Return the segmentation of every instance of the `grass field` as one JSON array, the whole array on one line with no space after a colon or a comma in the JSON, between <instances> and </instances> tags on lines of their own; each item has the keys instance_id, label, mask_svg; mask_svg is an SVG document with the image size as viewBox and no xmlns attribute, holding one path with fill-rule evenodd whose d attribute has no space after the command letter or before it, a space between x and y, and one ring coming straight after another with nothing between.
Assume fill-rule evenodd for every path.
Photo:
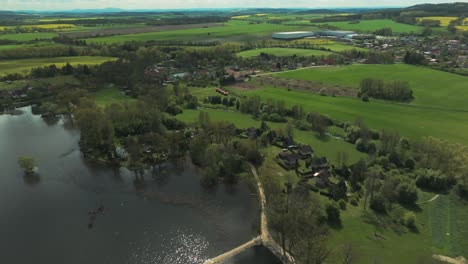
<instances>
[{"instance_id":1,"label":"grass field","mask_svg":"<svg viewBox=\"0 0 468 264\"><path fill-rule=\"evenodd\" d=\"M361 80L365 78L373 78L387 80L407 80L414 92L415 99L411 105L454 110L468 110L468 77L425 68L401 64L394 64L392 65L355 65L339 67L330 67L301 70L284 73L279 73L277 76L288 78L314 81L332 85L339 85L357 88Z\"/></svg>"},{"instance_id":2,"label":"grass field","mask_svg":"<svg viewBox=\"0 0 468 264\"><path fill-rule=\"evenodd\" d=\"M116 103L133 102L137 100L122 93L123 92L116 88L103 88L105 89L101 89L95 93L93 95L97 105L103 107Z\"/></svg>"},{"instance_id":3,"label":"grass field","mask_svg":"<svg viewBox=\"0 0 468 264\"><path fill-rule=\"evenodd\" d=\"M302 131L295 129L294 132L294 137L297 142L311 145L316 153L322 156L326 156L331 162L336 163L338 156L338 152L343 152L348 154L350 164L353 163L366 156L364 154L357 151L354 145L348 143L342 140L327 137L323 139L319 137L315 132L307 131ZM213 109L202 109L201 111L209 112L210 120L215 121L226 121L231 122L239 128L260 127L260 121L254 120L251 116L237 112ZM185 110L182 114L177 115L177 118L182 121L188 123L196 122L200 110ZM275 129L286 126L286 123L277 123L267 122L269 127Z\"/></svg>"},{"instance_id":4,"label":"grass field","mask_svg":"<svg viewBox=\"0 0 468 264\"><path fill-rule=\"evenodd\" d=\"M42 42L37 42L33 44L26 44L8 45L0 45L0 51L7 50L15 49L19 48L38 47L42 47L47 46L52 48L54 46L60 46L63 44L59 44L48 41L40 41Z\"/></svg>"},{"instance_id":5,"label":"grass field","mask_svg":"<svg viewBox=\"0 0 468 264\"><path fill-rule=\"evenodd\" d=\"M417 232L402 229L388 221L385 216L378 216L373 213L367 214L362 209L362 201L359 207L348 205L347 210L342 212L341 217L343 225L342 229L332 229L331 245L337 248L345 243L352 243L357 251L358 263L409 263L429 263L431 254L440 254L455 257L468 255L468 235L465 229L468 213L466 209L467 203L459 200L455 194L441 195L432 202L423 202L432 199L435 194L420 192L420 211L416 213ZM384 239L375 238L374 232L378 232ZM395 211L405 212L403 208L399 208Z\"/></svg>"},{"instance_id":6,"label":"grass field","mask_svg":"<svg viewBox=\"0 0 468 264\"><path fill-rule=\"evenodd\" d=\"M38 32L40 33L27 33L7 34L0 34L0 39L12 40L19 41L30 41L38 39L51 39L59 35L56 33L42 32Z\"/></svg>"},{"instance_id":7,"label":"grass field","mask_svg":"<svg viewBox=\"0 0 468 264\"><path fill-rule=\"evenodd\" d=\"M369 127L377 129L386 129L398 131L401 135L414 139L418 139L424 136L433 136L454 142L468 144L468 134L464 133L468 130L468 112L457 112L431 109L407 106L374 101L367 103L362 102L358 99L342 97L327 97L304 91L289 91L285 88L263 88L244 93L252 95L259 95L265 100L268 98L276 100L283 100L289 106L296 104L302 105L307 112L315 111L329 116L334 119L353 122L358 118L362 118Z\"/></svg>"},{"instance_id":8,"label":"grass field","mask_svg":"<svg viewBox=\"0 0 468 264\"><path fill-rule=\"evenodd\" d=\"M12 81L11 83L4 82L0 82L0 90L7 90L20 89L26 86L40 87L59 86L63 86L66 84L79 85L80 83L76 78L70 75L65 76L57 76L49 78L28 79Z\"/></svg>"},{"instance_id":9,"label":"grass field","mask_svg":"<svg viewBox=\"0 0 468 264\"><path fill-rule=\"evenodd\" d=\"M182 30L155 32L136 34L132 34L86 39L87 43L118 43L130 41L156 41L179 40L204 41L217 40L225 40L227 41L240 40L244 41L261 38L270 37L273 32L280 31L291 31L305 29L301 27L267 24L260 24L252 25L245 21L235 21L231 20L221 27L205 28L198 28Z\"/></svg>"},{"instance_id":10,"label":"grass field","mask_svg":"<svg viewBox=\"0 0 468 264\"><path fill-rule=\"evenodd\" d=\"M100 64L106 61L115 59L111 57L85 56L80 56L78 57L64 57L42 58L29 59L9 60L4 60L0 61L0 76L10 73L28 73L32 68L45 66L55 64L58 68L68 63L75 65L81 64L92 65Z\"/></svg>"},{"instance_id":11,"label":"grass field","mask_svg":"<svg viewBox=\"0 0 468 264\"><path fill-rule=\"evenodd\" d=\"M351 24L347 21L343 22L338 22L316 23L317 24L326 24L337 27L344 30L352 30L364 32L372 32L384 28L390 28L394 31L392 32L401 33L418 32L422 31L423 27L394 22L393 20L385 19L380 20L362 20L357 24Z\"/></svg>"},{"instance_id":12,"label":"grass field","mask_svg":"<svg viewBox=\"0 0 468 264\"><path fill-rule=\"evenodd\" d=\"M295 40L291 42L298 44L307 43L317 46L316 47L328 49L335 52L340 52L354 49L362 51L368 51L368 49L357 47L350 45L345 44L327 39L303 39L299 40Z\"/></svg>"},{"instance_id":13,"label":"grass field","mask_svg":"<svg viewBox=\"0 0 468 264\"><path fill-rule=\"evenodd\" d=\"M435 20L440 21L440 25L445 27L449 25L450 22L458 18L456 17L447 17L437 16L433 16L431 17L423 17L417 18L417 20L418 22L424 20Z\"/></svg>"},{"instance_id":14,"label":"grass field","mask_svg":"<svg viewBox=\"0 0 468 264\"><path fill-rule=\"evenodd\" d=\"M306 49L290 48L259 48L261 49L257 49L245 51L236 54L238 55L238 56L247 58L257 56L263 53L271 54L277 56L291 56L296 55L301 57L310 56L326 56L331 54L331 52L326 51Z\"/></svg>"}]
</instances>

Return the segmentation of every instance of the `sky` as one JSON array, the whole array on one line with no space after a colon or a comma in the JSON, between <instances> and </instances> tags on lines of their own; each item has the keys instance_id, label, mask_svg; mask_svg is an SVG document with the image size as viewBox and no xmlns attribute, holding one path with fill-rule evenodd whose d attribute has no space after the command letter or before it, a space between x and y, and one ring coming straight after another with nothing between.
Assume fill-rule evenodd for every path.
<instances>
[{"instance_id":1,"label":"sky","mask_svg":"<svg viewBox=\"0 0 468 264\"><path fill-rule=\"evenodd\" d=\"M128 9L176 9L199 8L222 8L243 7L247 8L258 7L278 8L283 7L325 8L348 7L389 7L393 6L398 7L408 6L425 3L432 3L451 2L448 0L444 1L436 0L116 0L19 0L0 0L0 10L60 10L83 9L117 8ZM468 0L459 0L456 2L468 2Z\"/></svg>"}]
</instances>

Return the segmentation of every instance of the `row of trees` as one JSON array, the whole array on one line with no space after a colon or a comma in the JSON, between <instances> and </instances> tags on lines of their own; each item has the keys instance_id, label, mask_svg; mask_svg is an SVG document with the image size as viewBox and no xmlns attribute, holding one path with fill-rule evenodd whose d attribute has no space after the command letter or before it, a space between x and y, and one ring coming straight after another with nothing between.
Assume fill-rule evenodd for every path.
<instances>
[{"instance_id":1,"label":"row of trees","mask_svg":"<svg viewBox=\"0 0 468 264\"><path fill-rule=\"evenodd\" d=\"M414 99L413 92L410 88L408 81L401 81L397 80L393 81L387 81L375 79L368 78L361 81L360 86L359 96L363 97L367 96L379 99L391 100L400 101L409 101Z\"/></svg>"}]
</instances>

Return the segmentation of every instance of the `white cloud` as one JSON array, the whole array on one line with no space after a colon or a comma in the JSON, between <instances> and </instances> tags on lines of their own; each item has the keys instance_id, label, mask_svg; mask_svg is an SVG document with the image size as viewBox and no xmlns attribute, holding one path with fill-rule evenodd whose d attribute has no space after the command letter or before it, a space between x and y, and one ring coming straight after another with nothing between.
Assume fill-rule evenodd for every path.
<instances>
[{"instance_id":1,"label":"white cloud","mask_svg":"<svg viewBox=\"0 0 468 264\"><path fill-rule=\"evenodd\" d=\"M112 0L0 0L0 9L7 10L55 10L78 9L92 9L113 7L127 9L156 9L179 8L218 8L241 7L268 7L272 8L285 7L329 8L338 7L360 7L383 6L407 6L424 3L439 3L448 1L432 0L359 0L317 0L313 1L307 0L210 0L125 0L118 1ZM468 2L468 0L462 0L462 2Z\"/></svg>"}]
</instances>

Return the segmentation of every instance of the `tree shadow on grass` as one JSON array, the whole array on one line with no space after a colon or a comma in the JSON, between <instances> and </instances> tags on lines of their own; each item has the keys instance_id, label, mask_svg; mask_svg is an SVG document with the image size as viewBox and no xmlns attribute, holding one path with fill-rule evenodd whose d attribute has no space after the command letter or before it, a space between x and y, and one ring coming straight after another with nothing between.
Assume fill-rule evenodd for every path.
<instances>
[{"instance_id":1,"label":"tree shadow on grass","mask_svg":"<svg viewBox=\"0 0 468 264\"><path fill-rule=\"evenodd\" d=\"M331 228L338 231L342 229L343 229L342 221L340 220L338 221L327 221L328 224L330 228Z\"/></svg>"},{"instance_id":2,"label":"tree shadow on grass","mask_svg":"<svg viewBox=\"0 0 468 264\"><path fill-rule=\"evenodd\" d=\"M314 137L320 141L325 142L329 142L331 139L331 137L327 135L321 135L316 133L314 136Z\"/></svg>"}]
</instances>

